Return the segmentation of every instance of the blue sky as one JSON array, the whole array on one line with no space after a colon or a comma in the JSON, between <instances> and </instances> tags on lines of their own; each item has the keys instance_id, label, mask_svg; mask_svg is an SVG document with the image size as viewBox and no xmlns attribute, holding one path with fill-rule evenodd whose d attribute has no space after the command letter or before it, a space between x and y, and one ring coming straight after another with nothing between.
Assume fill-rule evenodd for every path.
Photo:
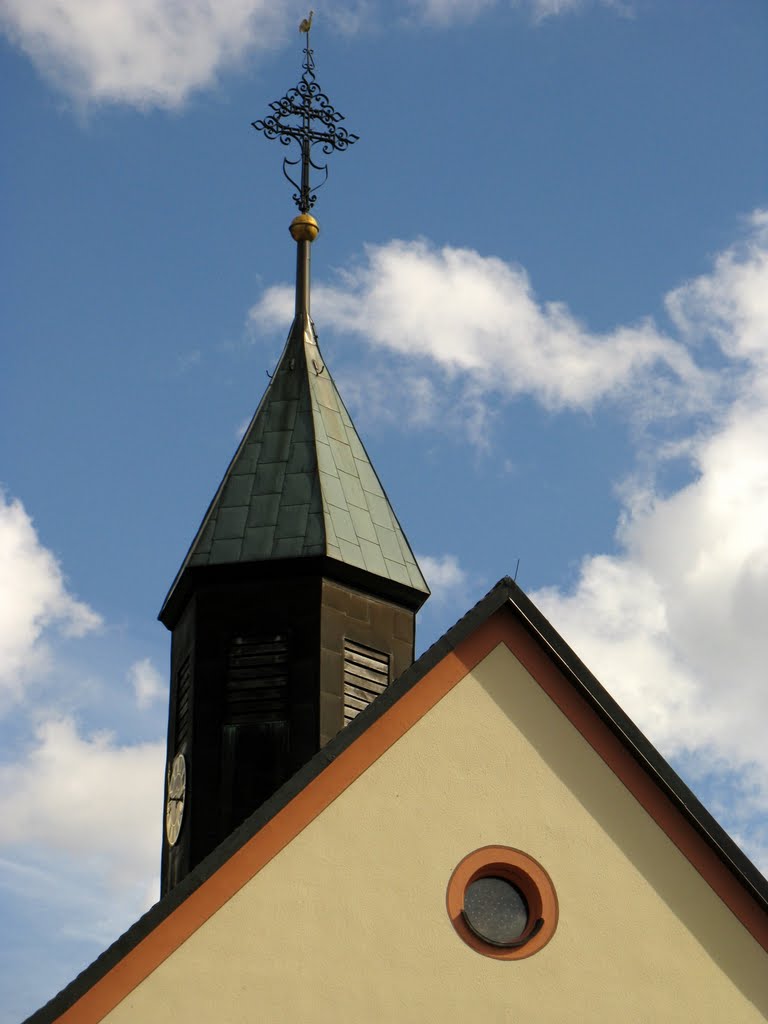
<instances>
[{"instance_id":1,"label":"blue sky","mask_svg":"<svg viewBox=\"0 0 768 1024\"><path fill-rule=\"evenodd\" d=\"M762 736L768 705L762 644L768 606L768 145L763 121L768 89L768 12L762 0L696 3L439 0L385 5L338 2L317 8L312 37L319 81L361 141L333 161L315 211L322 231L313 253L313 309L322 348L434 593L419 619L422 650L519 561L518 581L764 871L768 863L768 758ZM154 901L159 863L168 635L154 618L282 347L290 321L294 250L286 229L295 211L279 166L284 152L249 127L300 75L299 6L243 0L204 4L5 0L0 8L2 103L7 138L2 165L4 302L0 414L0 901L0 1022L17 1020L52 996Z\"/></svg>"}]
</instances>

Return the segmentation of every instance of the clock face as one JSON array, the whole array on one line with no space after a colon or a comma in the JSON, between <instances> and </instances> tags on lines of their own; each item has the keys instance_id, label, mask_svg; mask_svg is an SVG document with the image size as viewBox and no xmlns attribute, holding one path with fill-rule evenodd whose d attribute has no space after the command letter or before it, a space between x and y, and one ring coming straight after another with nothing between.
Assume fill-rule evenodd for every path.
<instances>
[{"instance_id":1,"label":"clock face","mask_svg":"<svg viewBox=\"0 0 768 1024\"><path fill-rule=\"evenodd\" d=\"M177 841L182 826L186 787L186 764L183 754L177 754L169 768L168 796L166 806L166 834L169 845L173 846Z\"/></svg>"}]
</instances>

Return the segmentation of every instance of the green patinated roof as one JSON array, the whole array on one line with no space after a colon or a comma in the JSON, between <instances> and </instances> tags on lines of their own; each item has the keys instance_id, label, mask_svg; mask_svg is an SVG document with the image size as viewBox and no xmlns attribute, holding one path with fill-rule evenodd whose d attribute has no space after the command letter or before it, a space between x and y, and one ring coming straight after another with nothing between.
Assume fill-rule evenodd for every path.
<instances>
[{"instance_id":1,"label":"green patinated roof","mask_svg":"<svg viewBox=\"0 0 768 1024\"><path fill-rule=\"evenodd\" d=\"M320 353L310 317L300 314L295 317L285 348L271 382L230 465L167 598L166 606L184 570L189 566L217 565L283 558L324 555L428 594L429 589Z\"/></svg>"}]
</instances>

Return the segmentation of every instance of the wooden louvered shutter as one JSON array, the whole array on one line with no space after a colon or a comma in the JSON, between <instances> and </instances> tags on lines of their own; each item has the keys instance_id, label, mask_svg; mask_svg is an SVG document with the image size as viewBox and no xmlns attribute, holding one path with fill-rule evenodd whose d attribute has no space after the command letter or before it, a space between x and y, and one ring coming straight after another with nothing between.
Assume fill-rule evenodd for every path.
<instances>
[{"instance_id":1,"label":"wooden louvered shutter","mask_svg":"<svg viewBox=\"0 0 768 1024\"><path fill-rule=\"evenodd\" d=\"M222 740L222 812L227 830L234 828L280 786L288 776L289 734L289 701L288 644L286 635L238 636L230 641L224 697L225 701Z\"/></svg>"},{"instance_id":2,"label":"wooden louvered shutter","mask_svg":"<svg viewBox=\"0 0 768 1024\"><path fill-rule=\"evenodd\" d=\"M176 709L175 732L174 738L176 751L180 750L189 737L190 727L191 669L190 657L186 656L177 672L176 687Z\"/></svg>"},{"instance_id":3,"label":"wooden louvered shutter","mask_svg":"<svg viewBox=\"0 0 768 1024\"><path fill-rule=\"evenodd\" d=\"M389 655L346 639L344 645L344 720L345 726L353 719L379 695L385 690L389 682L390 662Z\"/></svg>"},{"instance_id":4,"label":"wooden louvered shutter","mask_svg":"<svg viewBox=\"0 0 768 1024\"><path fill-rule=\"evenodd\" d=\"M246 637L239 636L232 639L229 650L225 698L225 720L232 723L254 720L279 720L287 718L288 696L288 654L287 639L283 634L266 638Z\"/></svg>"}]
</instances>

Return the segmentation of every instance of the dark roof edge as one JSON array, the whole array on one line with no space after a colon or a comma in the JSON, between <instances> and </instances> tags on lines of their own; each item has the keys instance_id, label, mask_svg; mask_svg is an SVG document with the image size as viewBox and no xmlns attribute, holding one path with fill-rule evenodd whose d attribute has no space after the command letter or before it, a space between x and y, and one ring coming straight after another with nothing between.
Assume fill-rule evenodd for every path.
<instances>
[{"instance_id":1,"label":"dark roof edge","mask_svg":"<svg viewBox=\"0 0 768 1024\"><path fill-rule=\"evenodd\" d=\"M50 1024L66 1011L223 865L236 852L277 814L391 706L449 653L479 624L506 602L506 592L500 593L498 584L436 642L371 705L338 734L178 884L139 919L66 987L41 1008L25 1020L22 1024Z\"/></svg>"},{"instance_id":2,"label":"dark roof edge","mask_svg":"<svg viewBox=\"0 0 768 1024\"><path fill-rule=\"evenodd\" d=\"M750 895L768 912L768 881L730 836L704 806L656 748L578 657L523 591L509 578L499 582L509 587L509 598L527 629L549 652L558 662L563 671L641 766L683 815Z\"/></svg>"},{"instance_id":3,"label":"dark roof edge","mask_svg":"<svg viewBox=\"0 0 768 1024\"><path fill-rule=\"evenodd\" d=\"M268 398L272 383L294 337L294 332L302 331L309 319L305 314L296 314L293 320L270 381L261 398L252 416L217 488L196 531L164 600L157 618L164 622L169 606L173 600L177 589L189 565L192 555L216 504L228 480L233 466L247 442L250 430Z\"/></svg>"},{"instance_id":4,"label":"dark roof edge","mask_svg":"<svg viewBox=\"0 0 768 1024\"><path fill-rule=\"evenodd\" d=\"M400 522L394 507L380 478L363 440L356 428L333 377L328 370L329 376L336 391L336 396L348 419L357 441L364 454L368 465L376 480L396 526L408 550L415 565L424 587L412 587L416 592L425 594L424 600L431 595L431 589L422 571L407 535ZM317 334L315 336L317 342Z\"/></svg>"},{"instance_id":5,"label":"dark roof edge","mask_svg":"<svg viewBox=\"0 0 768 1024\"><path fill-rule=\"evenodd\" d=\"M672 768L569 647L543 615L510 577L504 577L439 639L372 704L338 734L171 891L157 903L52 1000L29 1017L23 1024L51 1024L166 918L396 702L494 612L509 605L536 641L545 647L586 700L755 901L768 912L768 881L698 800Z\"/></svg>"},{"instance_id":6,"label":"dark roof edge","mask_svg":"<svg viewBox=\"0 0 768 1024\"><path fill-rule=\"evenodd\" d=\"M289 558L275 558L203 565L188 565L179 574L172 593L157 618L170 630L174 629L193 594L206 587L228 586L277 578L321 577L354 587L417 611L429 597L429 593L327 555L303 555Z\"/></svg>"}]
</instances>

